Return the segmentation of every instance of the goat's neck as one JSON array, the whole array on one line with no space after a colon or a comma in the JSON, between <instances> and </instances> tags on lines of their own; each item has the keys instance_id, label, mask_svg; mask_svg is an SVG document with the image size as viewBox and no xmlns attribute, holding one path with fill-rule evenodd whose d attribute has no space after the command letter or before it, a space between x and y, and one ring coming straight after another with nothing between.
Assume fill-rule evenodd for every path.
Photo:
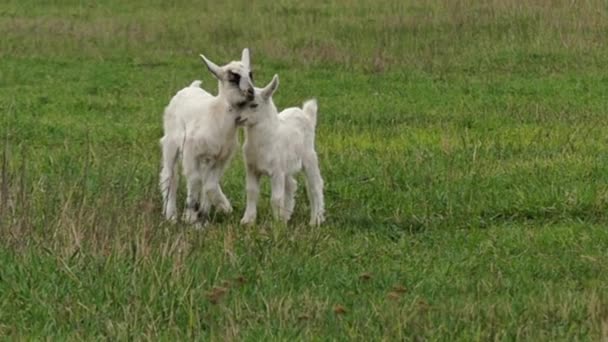
<instances>
[{"instance_id":1,"label":"goat's neck","mask_svg":"<svg viewBox=\"0 0 608 342\"><path fill-rule=\"evenodd\" d=\"M263 119L254 125L248 128L248 138L264 144L269 143L273 143L275 140L275 135L278 130L280 122L279 121L278 112L275 106L271 102L271 110L267 113Z\"/></svg>"},{"instance_id":2,"label":"goat's neck","mask_svg":"<svg viewBox=\"0 0 608 342\"><path fill-rule=\"evenodd\" d=\"M223 93L224 93L223 91L222 82L218 80L218 90L217 97L220 98L224 98Z\"/></svg>"},{"instance_id":3,"label":"goat's neck","mask_svg":"<svg viewBox=\"0 0 608 342\"><path fill-rule=\"evenodd\" d=\"M215 97L217 101L221 102L226 105L229 106L230 106L230 104L226 96L224 96L224 92L220 82L219 84L218 82L218 92L216 97Z\"/></svg>"},{"instance_id":4,"label":"goat's neck","mask_svg":"<svg viewBox=\"0 0 608 342\"><path fill-rule=\"evenodd\" d=\"M221 113L228 112L235 112L239 110L238 105L230 103L226 97L222 95L224 94L223 93L220 86L218 90L218 95L214 98L216 109L217 107L217 112Z\"/></svg>"}]
</instances>

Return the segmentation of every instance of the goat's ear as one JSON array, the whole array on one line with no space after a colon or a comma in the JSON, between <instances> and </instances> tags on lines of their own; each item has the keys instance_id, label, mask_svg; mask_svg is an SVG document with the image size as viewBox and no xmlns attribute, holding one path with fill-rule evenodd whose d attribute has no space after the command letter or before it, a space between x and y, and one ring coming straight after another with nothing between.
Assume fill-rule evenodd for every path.
<instances>
[{"instance_id":1,"label":"goat's ear","mask_svg":"<svg viewBox=\"0 0 608 342\"><path fill-rule=\"evenodd\" d=\"M250 53L248 48L244 48L246 49L243 49L242 54L241 61L246 68L249 69L250 69Z\"/></svg>"},{"instance_id":2,"label":"goat's ear","mask_svg":"<svg viewBox=\"0 0 608 342\"><path fill-rule=\"evenodd\" d=\"M215 64L209 60L203 55L201 54L200 56L207 67L212 74L218 79L222 79L223 71L222 69Z\"/></svg>"},{"instance_id":3,"label":"goat's ear","mask_svg":"<svg viewBox=\"0 0 608 342\"><path fill-rule=\"evenodd\" d=\"M261 92L261 96L265 99L269 99L274 93L277 89L279 84L279 78L278 74L275 74L273 78L269 84L265 87L263 88Z\"/></svg>"}]
</instances>

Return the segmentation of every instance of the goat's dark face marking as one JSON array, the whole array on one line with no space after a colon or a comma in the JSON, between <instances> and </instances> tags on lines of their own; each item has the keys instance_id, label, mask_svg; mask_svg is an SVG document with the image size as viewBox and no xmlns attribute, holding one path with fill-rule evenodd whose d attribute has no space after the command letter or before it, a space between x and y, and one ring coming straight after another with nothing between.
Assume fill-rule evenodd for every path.
<instances>
[{"instance_id":1,"label":"goat's dark face marking","mask_svg":"<svg viewBox=\"0 0 608 342\"><path fill-rule=\"evenodd\" d=\"M228 80L229 82L238 86L241 79L241 76L238 74L231 71L228 71Z\"/></svg>"},{"instance_id":2,"label":"goat's dark face marking","mask_svg":"<svg viewBox=\"0 0 608 342\"><path fill-rule=\"evenodd\" d=\"M231 104L237 107L241 107L254 99L254 87L250 75L252 75L251 71L245 68L243 64L239 62L233 62L224 67L226 70L223 79L220 79L220 85L223 89L223 93L227 95Z\"/></svg>"},{"instance_id":3,"label":"goat's dark face marking","mask_svg":"<svg viewBox=\"0 0 608 342\"><path fill-rule=\"evenodd\" d=\"M225 97L229 104L232 106L240 107L245 103L252 101L254 98L254 89L252 79L253 75L250 69L249 49L244 49L240 61L233 61L222 67L219 67L202 55L201 56L210 71L220 82L219 88L220 95Z\"/></svg>"},{"instance_id":4,"label":"goat's dark face marking","mask_svg":"<svg viewBox=\"0 0 608 342\"><path fill-rule=\"evenodd\" d=\"M275 75L270 83L265 88L256 88L254 99L244 104L240 109L239 125L253 126L256 125L267 112L265 109L268 106L274 106L271 99L272 96L278 87L279 82L278 75Z\"/></svg>"}]
</instances>

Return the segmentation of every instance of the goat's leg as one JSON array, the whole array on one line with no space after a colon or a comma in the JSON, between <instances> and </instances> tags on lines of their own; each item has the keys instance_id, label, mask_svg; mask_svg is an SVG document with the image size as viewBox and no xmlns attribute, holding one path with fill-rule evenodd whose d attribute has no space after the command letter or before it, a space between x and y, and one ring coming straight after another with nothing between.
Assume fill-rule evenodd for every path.
<instances>
[{"instance_id":1,"label":"goat's leg","mask_svg":"<svg viewBox=\"0 0 608 342\"><path fill-rule=\"evenodd\" d=\"M286 223L284 212L285 212L284 204L285 192L285 174L281 172L271 175L271 204L274 220L280 219Z\"/></svg>"},{"instance_id":2,"label":"goat's leg","mask_svg":"<svg viewBox=\"0 0 608 342\"><path fill-rule=\"evenodd\" d=\"M324 222L324 213L323 180L320 173L317 156L314 152L303 161L303 165L307 180L308 195L310 200L311 214L310 225L317 226Z\"/></svg>"},{"instance_id":3,"label":"goat's leg","mask_svg":"<svg viewBox=\"0 0 608 342\"><path fill-rule=\"evenodd\" d=\"M207 173L203 187L203 191L211 203L219 210L226 213L230 213L233 210L230 203L221 190L219 183L222 171L220 167L214 166L210 166Z\"/></svg>"},{"instance_id":4,"label":"goat's leg","mask_svg":"<svg viewBox=\"0 0 608 342\"><path fill-rule=\"evenodd\" d=\"M200 204L198 212L198 219L202 221L207 221L208 219L212 204L212 201L207 194L205 190L205 185L211 171L212 165L212 161L204 158L200 160L199 167L201 178L199 195L200 197Z\"/></svg>"},{"instance_id":5,"label":"goat's leg","mask_svg":"<svg viewBox=\"0 0 608 342\"><path fill-rule=\"evenodd\" d=\"M200 216L207 216L211 209L212 204L210 200L203 189L205 181L204 182L204 178L201 184L202 187L200 193L200 211L199 209Z\"/></svg>"},{"instance_id":6,"label":"goat's leg","mask_svg":"<svg viewBox=\"0 0 608 342\"><path fill-rule=\"evenodd\" d=\"M257 172L253 171L248 168L246 178L247 203L245 212L240 222L244 225L251 224L255 222L257 214L257 203L259 198L260 186L260 176Z\"/></svg>"},{"instance_id":7,"label":"goat's leg","mask_svg":"<svg viewBox=\"0 0 608 342\"><path fill-rule=\"evenodd\" d=\"M220 184L218 182L217 187L217 194L218 202L217 209L221 211L226 214L229 214L233 212L233 207L232 207L230 202L226 196L223 192Z\"/></svg>"},{"instance_id":8,"label":"goat's leg","mask_svg":"<svg viewBox=\"0 0 608 342\"><path fill-rule=\"evenodd\" d=\"M208 214L211 210L211 206L216 205L219 211L220 210L229 215L232 211L232 206L230 202L222 190L222 187L219 182L224 174L224 172L228 163L227 161L218 162L214 164L213 168L217 170L210 170L205 174L203 176L203 189L207 182L207 178L210 172L216 173L214 176L218 177L217 192L217 196L219 200L220 205L215 204L208 195L206 190L201 191L201 213Z\"/></svg>"},{"instance_id":9,"label":"goat's leg","mask_svg":"<svg viewBox=\"0 0 608 342\"><path fill-rule=\"evenodd\" d=\"M183 220L187 223L191 224L197 221L200 208L200 195L202 180L202 175L203 175L200 164L197 157L191 152L186 143L186 145L184 149L182 161L183 167L183 173L187 180L187 193L186 206L184 211Z\"/></svg>"},{"instance_id":10,"label":"goat's leg","mask_svg":"<svg viewBox=\"0 0 608 342\"><path fill-rule=\"evenodd\" d=\"M215 171L217 174L217 193L218 201L219 205L216 205L217 209L229 215L233 210L230 202L227 197L223 192L221 186L221 180L224 173L229 163L229 159L225 160L216 162L214 173Z\"/></svg>"},{"instance_id":11,"label":"goat's leg","mask_svg":"<svg viewBox=\"0 0 608 342\"><path fill-rule=\"evenodd\" d=\"M284 221L289 221L293 212L295 205L295 197L297 189L297 182L292 175L287 175L285 178L285 186L284 209Z\"/></svg>"},{"instance_id":12,"label":"goat's leg","mask_svg":"<svg viewBox=\"0 0 608 342\"><path fill-rule=\"evenodd\" d=\"M162 195L163 203L162 212L166 219L171 221L175 221L177 217L176 196L177 189L179 178L179 174L177 171L177 160L179 152L179 146L173 143L167 138L163 137L161 140L162 152L162 167L159 184Z\"/></svg>"}]
</instances>

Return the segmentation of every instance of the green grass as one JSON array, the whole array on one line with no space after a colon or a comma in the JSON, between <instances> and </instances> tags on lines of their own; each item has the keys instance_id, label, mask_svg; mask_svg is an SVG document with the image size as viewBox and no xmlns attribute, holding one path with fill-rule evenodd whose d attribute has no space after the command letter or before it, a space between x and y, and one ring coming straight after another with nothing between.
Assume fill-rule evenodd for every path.
<instances>
[{"instance_id":1,"label":"green grass","mask_svg":"<svg viewBox=\"0 0 608 342\"><path fill-rule=\"evenodd\" d=\"M581 2L457 1L264 1L254 4L240 0L218 2L153 1L143 2L106 1L93 5L76 1L8 1L0 4L0 318L0 336L4 339L74 339L351 340L600 340L608 338L608 78L607 61L608 5L598 0ZM222 182L236 212L231 216L215 215L205 232L162 222L158 186L162 110L175 92L195 79L202 79L205 89L215 90L215 83L198 58L200 52L221 64L238 57L245 46L251 47L256 83L262 86L277 72L282 80L274 101L283 109L317 96L320 106L317 145L326 186L327 223L318 229L308 228L308 201L301 185L293 221L286 226L271 222L268 183L264 185L257 226L244 228L237 224L244 209L244 170L239 152Z\"/></svg>"}]
</instances>

